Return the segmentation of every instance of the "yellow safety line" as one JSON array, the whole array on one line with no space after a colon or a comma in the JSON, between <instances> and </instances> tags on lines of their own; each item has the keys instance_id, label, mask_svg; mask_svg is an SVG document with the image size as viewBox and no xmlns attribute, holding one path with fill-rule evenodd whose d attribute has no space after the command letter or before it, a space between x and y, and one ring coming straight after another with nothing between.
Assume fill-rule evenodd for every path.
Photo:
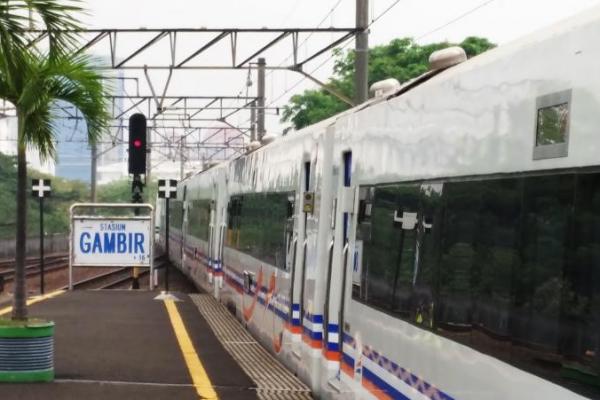
<instances>
[{"instance_id":1,"label":"yellow safety line","mask_svg":"<svg viewBox=\"0 0 600 400\"><path fill-rule=\"evenodd\" d=\"M36 303L52 298L64 293L66 291L62 290L58 290L42 295L34 296L27 300L26 304L29 306ZM11 312L13 308L12 306L9 306L4 308L0 309L0 315L3 315Z\"/></svg>"},{"instance_id":2,"label":"yellow safety line","mask_svg":"<svg viewBox=\"0 0 600 400\"><path fill-rule=\"evenodd\" d=\"M174 331L177 338L180 349L183 355L197 393L200 398L205 399L217 400L218 397L203 366L186 329L182 319L173 300L166 300L165 305Z\"/></svg>"}]
</instances>

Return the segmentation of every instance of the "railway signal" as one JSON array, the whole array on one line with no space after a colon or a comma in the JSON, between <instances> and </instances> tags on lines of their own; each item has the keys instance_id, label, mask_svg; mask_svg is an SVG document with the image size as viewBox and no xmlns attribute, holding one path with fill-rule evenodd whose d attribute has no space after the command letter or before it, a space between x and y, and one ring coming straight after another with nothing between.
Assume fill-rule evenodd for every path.
<instances>
[{"instance_id":1,"label":"railway signal","mask_svg":"<svg viewBox=\"0 0 600 400\"><path fill-rule=\"evenodd\" d=\"M46 197L50 197L51 193L51 180L47 179L32 179L32 196L39 199L40 227L40 232L39 236L40 244L40 290L41 294L44 294L44 239L43 214L43 199Z\"/></svg>"},{"instance_id":2,"label":"railway signal","mask_svg":"<svg viewBox=\"0 0 600 400\"><path fill-rule=\"evenodd\" d=\"M147 136L147 125L146 118L143 114L137 113L131 116L129 120L129 149L128 168L129 174L138 175L145 175L146 173Z\"/></svg>"},{"instance_id":3,"label":"railway signal","mask_svg":"<svg viewBox=\"0 0 600 400\"><path fill-rule=\"evenodd\" d=\"M158 194L159 198L165 199L165 235L166 239L165 246L165 251L168 258L169 256L169 199L176 198L177 188L177 181L173 179L158 179ZM167 263L165 267L165 291L168 292L169 290L169 263Z\"/></svg>"},{"instance_id":4,"label":"railway signal","mask_svg":"<svg viewBox=\"0 0 600 400\"><path fill-rule=\"evenodd\" d=\"M147 167L147 124L146 117L140 113L136 113L131 116L129 120L129 145L128 170L129 174L133 174L132 189L132 203L143 203L142 193L143 193L144 184L141 179L141 175L146 175ZM133 268L133 275L132 289L138 289L139 285L138 276L139 272L137 268ZM137 207L134 211L135 215L139 215L139 210Z\"/></svg>"}]
</instances>

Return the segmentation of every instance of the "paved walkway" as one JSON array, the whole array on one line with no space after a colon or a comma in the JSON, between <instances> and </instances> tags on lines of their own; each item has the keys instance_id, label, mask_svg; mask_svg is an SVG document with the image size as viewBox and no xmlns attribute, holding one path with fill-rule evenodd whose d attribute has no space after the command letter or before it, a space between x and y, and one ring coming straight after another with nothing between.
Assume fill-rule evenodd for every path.
<instances>
[{"instance_id":1,"label":"paved walkway","mask_svg":"<svg viewBox=\"0 0 600 400\"><path fill-rule=\"evenodd\" d=\"M241 399L252 399L257 397L256 385L225 350L188 294L176 294L182 300L178 302L155 301L156 291L105 291L76 291L62 294L30 305L30 316L42 316L56 322L55 346L55 362L56 382L48 384L1 384L0 391L2 399L131 399L196 399L200 398Z\"/></svg>"}]
</instances>

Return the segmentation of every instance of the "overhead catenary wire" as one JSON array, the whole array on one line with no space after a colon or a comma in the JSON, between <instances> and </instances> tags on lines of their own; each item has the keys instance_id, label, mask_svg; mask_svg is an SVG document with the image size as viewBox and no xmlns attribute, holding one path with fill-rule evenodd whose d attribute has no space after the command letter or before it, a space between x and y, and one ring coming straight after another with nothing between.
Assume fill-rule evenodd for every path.
<instances>
[{"instance_id":1,"label":"overhead catenary wire","mask_svg":"<svg viewBox=\"0 0 600 400\"><path fill-rule=\"evenodd\" d=\"M419 40L445 28L476 12L494 2L496 0L486 0L449 21L440 26L435 28L416 38L416 40ZM391 4L375 17L371 21L368 27L370 27L378 21L389 12L398 4L403 0L394 0ZM280 95L273 102L269 103L269 106L282 98L308 78L303 77ZM333 58L333 53L311 72L311 74L323 67L329 60ZM350 42L348 42L340 49L345 49Z\"/></svg>"},{"instance_id":2,"label":"overhead catenary wire","mask_svg":"<svg viewBox=\"0 0 600 400\"><path fill-rule=\"evenodd\" d=\"M494 2L496 0L487 0L481 3L449 21L421 35L416 38L417 41L422 39L447 27L457 22L466 17L483 8Z\"/></svg>"},{"instance_id":3,"label":"overhead catenary wire","mask_svg":"<svg viewBox=\"0 0 600 400\"><path fill-rule=\"evenodd\" d=\"M401 0L396 0L382 12L376 17L372 19L368 26L369 27L376 23L377 21L385 15L397 5Z\"/></svg>"},{"instance_id":4,"label":"overhead catenary wire","mask_svg":"<svg viewBox=\"0 0 600 400\"><path fill-rule=\"evenodd\" d=\"M339 7L343 0L337 0L334 4L325 15L317 24L316 28L320 28L335 11ZM268 104L267 107L273 105L277 101L283 97L306 79L307 78L303 77L290 88L286 89L284 93ZM315 32L311 32L299 43L296 49L298 51L312 36ZM276 65L279 67L286 63L293 55L293 53L291 53L278 64ZM311 74L315 72L323 66L332 57L329 57L325 62L318 66L315 70L311 71ZM275 70L271 70L266 73L265 79L271 77ZM241 88L240 93L245 89ZM248 122L249 120L244 121Z\"/></svg>"},{"instance_id":5,"label":"overhead catenary wire","mask_svg":"<svg viewBox=\"0 0 600 400\"><path fill-rule=\"evenodd\" d=\"M371 21L368 26L369 28L373 25L378 21L398 4L403 0L394 0L392 4L386 8L379 14L374 18ZM289 88L288 88L279 96L268 104L269 107L282 98L308 78L303 77L300 79ZM319 70L333 58L335 54L332 54L327 58L320 64L314 69L309 73L312 74ZM350 38L345 44L340 47L341 50L344 50L353 41L349 40L354 38Z\"/></svg>"},{"instance_id":6,"label":"overhead catenary wire","mask_svg":"<svg viewBox=\"0 0 600 400\"><path fill-rule=\"evenodd\" d=\"M325 21L332 15L339 6L343 0L338 0L327 13L319 22L315 28L320 28ZM314 34L314 32L311 32L298 44L297 49L298 51ZM281 66L287 62L293 55L293 53L291 53L276 66ZM275 72L272 70L267 73L266 79Z\"/></svg>"}]
</instances>

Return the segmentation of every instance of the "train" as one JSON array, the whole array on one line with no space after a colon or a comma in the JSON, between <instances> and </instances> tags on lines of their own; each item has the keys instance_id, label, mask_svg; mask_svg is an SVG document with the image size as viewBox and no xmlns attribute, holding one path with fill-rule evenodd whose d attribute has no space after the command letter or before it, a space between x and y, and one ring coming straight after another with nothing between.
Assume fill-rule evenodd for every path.
<instances>
[{"instance_id":1,"label":"train","mask_svg":"<svg viewBox=\"0 0 600 400\"><path fill-rule=\"evenodd\" d=\"M600 399L600 72L600 8L596 8L467 60L461 48L451 48L432 54L432 68L422 76L400 85L379 85L378 94L366 102L312 126L250 146L244 155L197 171L178 183L177 198L170 201L169 238L165 238L165 209L159 210L162 246L169 239L169 257L195 284L222 302L271 353L309 385L317 399L429 399L433 400L530 399Z\"/></svg>"}]
</instances>

